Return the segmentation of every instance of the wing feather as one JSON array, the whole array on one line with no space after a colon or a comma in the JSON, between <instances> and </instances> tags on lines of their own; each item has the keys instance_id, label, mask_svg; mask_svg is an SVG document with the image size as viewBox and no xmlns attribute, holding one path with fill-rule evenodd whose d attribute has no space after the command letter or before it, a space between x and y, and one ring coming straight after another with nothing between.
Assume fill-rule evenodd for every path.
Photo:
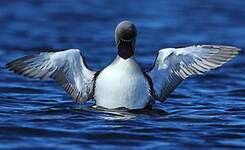
<instances>
[{"instance_id":1,"label":"wing feather","mask_svg":"<svg viewBox=\"0 0 245 150\"><path fill-rule=\"evenodd\" d=\"M196 45L182 48L168 48L160 50L156 59L151 69L147 72L151 78L153 83L153 87L155 91L155 98L163 102L177 86L185 79L191 75L198 74L203 74L203 73L219 67L237 55L241 49L234 47L230 46L208 45Z\"/></svg>"},{"instance_id":2,"label":"wing feather","mask_svg":"<svg viewBox=\"0 0 245 150\"><path fill-rule=\"evenodd\" d=\"M6 67L11 71L13 71L18 74L27 77L36 79L37 78L44 79L51 78L55 79L76 102L80 103L84 103L89 99L93 98L93 80L95 72L91 70L87 67L81 54L80 55L80 50L76 49L70 49L62 51L54 52L41 52L43 53L23 57L13 61L7 64Z\"/></svg>"}]
</instances>

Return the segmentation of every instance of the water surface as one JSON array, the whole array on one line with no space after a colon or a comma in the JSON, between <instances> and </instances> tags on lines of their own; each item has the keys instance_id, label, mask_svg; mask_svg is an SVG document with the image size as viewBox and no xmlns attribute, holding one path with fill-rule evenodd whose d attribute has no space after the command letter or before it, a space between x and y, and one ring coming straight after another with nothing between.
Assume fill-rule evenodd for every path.
<instances>
[{"instance_id":1,"label":"water surface","mask_svg":"<svg viewBox=\"0 0 245 150\"><path fill-rule=\"evenodd\" d=\"M72 100L57 83L52 80L41 81L28 79L9 72L5 68L6 63L16 58L37 53L41 51L75 48L81 49L89 67L98 71L113 61L116 55L116 50L114 40L114 29L119 22L126 19L134 22L138 30L138 37L136 47L136 59L143 69L149 68L160 49L170 47L186 46L196 44L213 44L232 45L245 49L245 19L245 1L240 0L234 1L209 0L205 1L163 1L159 0L138 2L129 0L119 1L106 0L102 1L56 0L51 1L31 0L22 1L13 0L0 2L0 126L0 149L115 149L220 149L245 149L245 55L243 51L234 59L220 68L200 76L193 76L183 82L165 103L157 103L150 109L138 111L93 109L93 100L84 105L75 104Z\"/></svg>"}]
</instances>

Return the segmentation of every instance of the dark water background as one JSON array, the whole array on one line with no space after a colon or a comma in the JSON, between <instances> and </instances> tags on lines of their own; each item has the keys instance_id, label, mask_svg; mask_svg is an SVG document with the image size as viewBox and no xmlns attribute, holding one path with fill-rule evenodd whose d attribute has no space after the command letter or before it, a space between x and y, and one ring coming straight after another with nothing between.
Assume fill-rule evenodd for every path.
<instances>
[{"instance_id":1,"label":"dark water background","mask_svg":"<svg viewBox=\"0 0 245 150\"><path fill-rule=\"evenodd\" d=\"M144 69L150 67L159 49L169 47L186 46L194 44L213 44L232 45L245 49L245 0L209 0L203 1L189 0L181 1L169 0L139 1L125 0L121 1L107 0L28 0L0 0L0 7L0 142L0 149L70 149L74 150L83 149L203 149L217 149L221 150L240 149L245 149L245 55L243 50L237 57L219 69L210 72L202 76L193 76L183 82L165 103L158 103L154 105L152 110L137 112L129 112L124 110L110 111L92 109L93 101L83 105L75 104L69 96L52 80L41 81L27 79L9 72L4 68L7 62L19 57L37 53L41 51L74 48L81 49L88 64L92 69L98 70L109 64L116 57L116 50L114 40L114 29L119 22L126 19L134 22L138 30L138 37L136 49L136 59Z\"/></svg>"}]
</instances>

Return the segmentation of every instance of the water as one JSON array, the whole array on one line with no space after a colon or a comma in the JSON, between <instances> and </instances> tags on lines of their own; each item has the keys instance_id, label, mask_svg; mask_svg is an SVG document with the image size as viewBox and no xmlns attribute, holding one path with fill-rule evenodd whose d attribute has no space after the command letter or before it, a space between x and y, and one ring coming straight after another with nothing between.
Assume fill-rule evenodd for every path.
<instances>
[{"instance_id":1,"label":"water","mask_svg":"<svg viewBox=\"0 0 245 150\"><path fill-rule=\"evenodd\" d=\"M219 69L207 73L203 76L193 76L183 82L165 103L156 103L151 109L134 112L125 110L105 110L95 109L91 107L95 102L91 101L84 105L75 104L62 88L52 80L41 81L28 79L14 74L5 69L5 64L13 59L47 50L54 50L72 48L80 48L89 66L94 70L98 70L109 64L116 57L116 50L114 40L114 29L119 22L126 19L134 22L138 30L138 37L136 47L136 58L140 65L145 69L149 68L153 62L159 49L169 47L186 46L194 44L216 44L231 45L244 48L245 38L245 1L223 1L219 0L195 1L145 1L139 2L130 0L118 1L109 0L103 1L55 0L51 1L31 0L22 1L13 0L9 1L0 1L0 125L0 149L117 149L227 149L245 149L245 55L243 50L237 57Z\"/></svg>"}]
</instances>

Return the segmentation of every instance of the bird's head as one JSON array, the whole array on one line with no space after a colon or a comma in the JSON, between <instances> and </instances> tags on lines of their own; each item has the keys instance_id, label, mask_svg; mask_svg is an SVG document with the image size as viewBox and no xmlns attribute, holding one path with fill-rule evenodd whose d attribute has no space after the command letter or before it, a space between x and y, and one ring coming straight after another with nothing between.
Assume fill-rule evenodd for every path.
<instances>
[{"instance_id":1,"label":"bird's head","mask_svg":"<svg viewBox=\"0 0 245 150\"><path fill-rule=\"evenodd\" d=\"M129 21L124 21L117 25L115 32L115 38L118 50L118 54L121 58L126 59L132 56L133 56L134 53L136 40L137 32L135 25L133 24Z\"/></svg>"}]
</instances>

